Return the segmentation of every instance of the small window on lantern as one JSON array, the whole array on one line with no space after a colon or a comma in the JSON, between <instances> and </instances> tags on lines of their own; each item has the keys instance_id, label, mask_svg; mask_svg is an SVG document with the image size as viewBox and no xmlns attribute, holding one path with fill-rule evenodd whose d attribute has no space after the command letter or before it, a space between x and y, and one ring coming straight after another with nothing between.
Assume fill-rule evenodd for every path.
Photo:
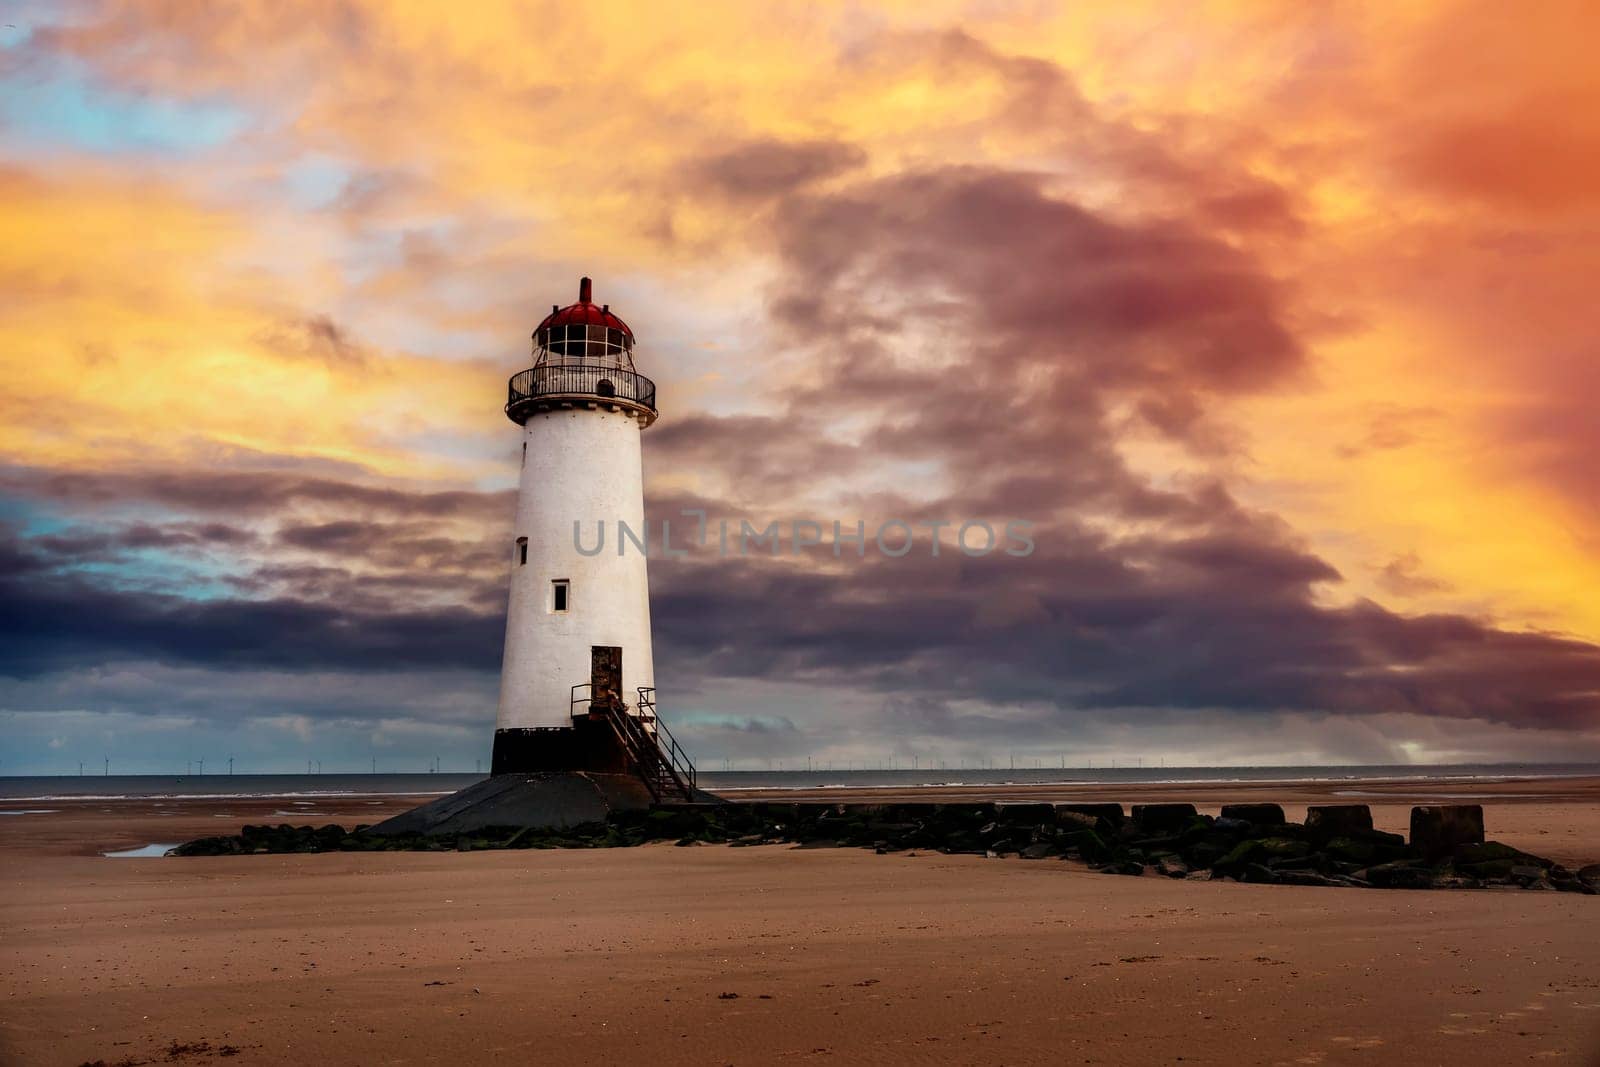
<instances>
[{"instance_id":1,"label":"small window on lantern","mask_svg":"<svg viewBox=\"0 0 1600 1067\"><path fill-rule=\"evenodd\" d=\"M525 566L528 561L528 537L518 537L516 540L516 553L519 566Z\"/></svg>"},{"instance_id":2,"label":"small window on lantern","mask_svg":"<svg viewBox=\"0 0 1600 1067\"><path fill-rule=\"evenodd\" d=\"M551 610L556 613L564 613L569 610L570 602L570 581L566 579L552 580L552 593Z\"/></svg>"}]
</instances>

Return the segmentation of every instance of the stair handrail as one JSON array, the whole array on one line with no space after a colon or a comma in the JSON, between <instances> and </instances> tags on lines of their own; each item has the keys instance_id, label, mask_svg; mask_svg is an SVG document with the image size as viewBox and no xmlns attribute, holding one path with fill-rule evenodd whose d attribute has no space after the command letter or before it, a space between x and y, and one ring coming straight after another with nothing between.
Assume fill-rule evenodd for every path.
<instances>
[{"instance_id":1,"label":"stair handrail","mask_svg":"<svg viewBox=\"0 0 1600 1067\"><path fill-rule=\"evenodd\" d=\"M631 713L628 705L619 698L599 708L655 799L661 800L661 788L669 782L686 799L691 799L697 787L697 771L686 752L659 717L654 699L655 687L638 687L638 714ZM575 710L581 704L587 704L587 713L592 716L596 711L592 681L570 686L570 706ZM654 730L646 726L641 713L649 711Z\"/></svg>"},{"instance_id":2,"label":"stair handrail","mask_svg":"<svg viewBox=\"0 0 1600 1067\"><path fill-rule=\"evenodd\" d=\"M697 788L697 772L693 763L661 717L654 698L655 687L637 687L638 697L638 706L641 710L648 707L654 722L656 740L658 748L663 735L667 743L664 753L677 776L686 780L691 791Z\"/></svg>"}]
</instances>

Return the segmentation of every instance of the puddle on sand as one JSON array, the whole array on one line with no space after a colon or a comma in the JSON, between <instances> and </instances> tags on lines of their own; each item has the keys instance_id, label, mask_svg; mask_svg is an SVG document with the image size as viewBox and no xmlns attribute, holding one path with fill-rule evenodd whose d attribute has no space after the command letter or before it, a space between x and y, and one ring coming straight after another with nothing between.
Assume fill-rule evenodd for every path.
<instances>
[{"instance_id":1,"label":"puddle on sand","mask_svg":"<svg viewBox=\"0 0 1600 1067\"><path fill-rule=\"evenodd\" d=\"M22 809L20 810L0 810L0 816L13 816L32 815L54 813L60 809Z\"/></svg>"},{"instance_id":2,"label":"puddle on sand","mask_svg":"<svg viewBox=\"0 0 1600 1067\"><path fill-rule=\"evenodd\" d=\"M110 851L102 853L103 858L157 858L164 857L169 850L178 847L179 843L153 843L141 847L117 851Z\"/></svg>"}]
</instances>

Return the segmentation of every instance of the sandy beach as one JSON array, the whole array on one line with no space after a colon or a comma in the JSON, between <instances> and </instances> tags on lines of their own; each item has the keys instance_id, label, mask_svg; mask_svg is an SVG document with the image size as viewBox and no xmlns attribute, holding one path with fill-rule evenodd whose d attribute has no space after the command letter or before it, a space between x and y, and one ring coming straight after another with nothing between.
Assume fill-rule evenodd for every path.
<instances>
[{"instance_id":1,"label":"sandy beach","mask_svg":"<svg viewBox=\"0 0 1600 1067\"><path fill-rule=\"evenodd\" d=\"M32 1064L613 1062L644 1057L656 1063L1412 1063L1600 1063L1600 898L1555 893L1354 891L1103 877L1065 863L779 847L717 847L451 854L369 854L110 860L100 852L235 830L246 822L370 822L411 806L411 798L349 798L293 802L269 799L52 801L48 813L0 817L5 892L0 904L0 1062ZM1380 828L1403 830L1412 802L1482 801L1491 837L1575 866L1600 860L1600 779L1274 784L953 789L950 795L1195 801L1204 811L1234 800L1278 800L1298 819L1306 802L1370 801ZM889 799L879 791L827 799Z\"/></svg>"}]
</instances>

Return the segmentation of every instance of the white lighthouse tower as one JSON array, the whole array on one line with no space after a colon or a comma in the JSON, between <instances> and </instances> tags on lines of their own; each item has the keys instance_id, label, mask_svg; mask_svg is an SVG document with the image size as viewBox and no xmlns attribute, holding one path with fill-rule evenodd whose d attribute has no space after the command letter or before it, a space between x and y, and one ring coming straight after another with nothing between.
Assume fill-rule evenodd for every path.
<instances>
[{"instance_id":1,"label":"white lighthouse tower","mask_svg":"<svg viewBox=\"0 0 1600 1067\"><path fill-rule=\"evenodd\" d=\"M657 417L655 384L635 369L633 331L607 306L593 303L590 278L581 279L577 303L554 308L533 333L533 366L510 377L505 412L521 429L521 473L511 555L511 576L498 715L492 759L493 774L548 771L631 772L645 777L653 789L688 794L693 774L655 717L653 662L642 485L641 434Z\"/></svg>"}]
</instances>

